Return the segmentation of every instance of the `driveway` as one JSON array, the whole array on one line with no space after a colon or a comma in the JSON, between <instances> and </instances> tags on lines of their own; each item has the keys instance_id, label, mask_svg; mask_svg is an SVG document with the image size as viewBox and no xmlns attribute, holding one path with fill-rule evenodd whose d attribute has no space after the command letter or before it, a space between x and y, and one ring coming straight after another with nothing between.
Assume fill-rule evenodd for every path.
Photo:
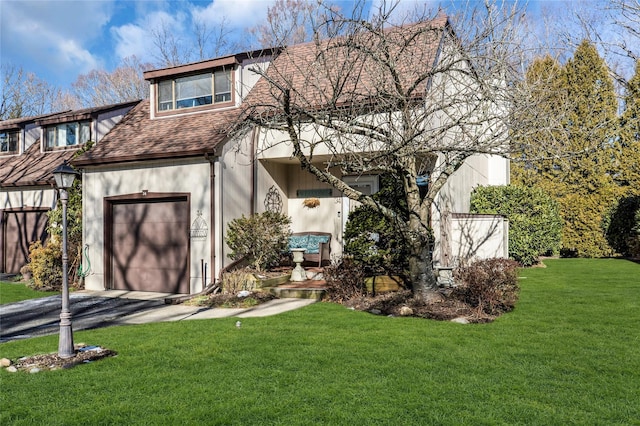
<instances>
[{"instance_id":1,"label":"driveway","mask_svg":"<svg viewBox=\"0 0 640 426\"><path fill-rule=\"evenodd\" d=\"M72 326L74 331L126 324L140 324L154 322L176 321L233 317L242 318L261 317L275 315L307 306L316 302L316 299L297 299L293 298L275 299L250 308L213 308L183 305L166 305L164 299L170 294L143 292L132 292L112 290L106 291L85 291L70 294L70 310L72 314ZM0 305L0 343L14 340L59 333L59 328L61 305L61 295Z\"/></svg>"},{"instance_id":2,"label":"driveway","mask_svg":"<svg viewBox=\"0 0 640 426\"><path fill-rule=\"evenodd\" d=\"M59 332L59 328L61 305L61 296L59 295L7 304L0 306L0 343L18 339L54 334ZM72 314L72 326L74 331L97 328L121 323L121 319L130 315L156 309L165 306L163 299L146 300L126 298L103 297L82 293L71 293L70 298L70 310Z\"/></svg>"}]
</instances>

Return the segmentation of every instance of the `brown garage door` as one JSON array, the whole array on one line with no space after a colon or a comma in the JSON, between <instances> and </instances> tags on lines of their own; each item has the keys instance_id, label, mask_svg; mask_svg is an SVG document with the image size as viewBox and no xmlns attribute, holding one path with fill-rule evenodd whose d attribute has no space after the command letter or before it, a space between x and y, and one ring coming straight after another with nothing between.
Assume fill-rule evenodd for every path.
<instances>
[{"instance_id":1,"label":"brown garage door","mask_svg":"<svg viewBox=\"0 0 640 426\"><path fill-rule=\"evenodd\" d=\"M185 199L165 199L142 201L113 203L111 212L112 220L111 235L111 269L112 289L177 293L189 293L189 202Z\"/></svg>"},{"instance_id":2,"label":"brown garage door","mask_svg":"<svg viewBox=\"0 0 640 426\"><path fill-rule=\"evenodd\" d=\"M9 211L6 210L2 212L2 243L2 259L0 259L3 273L19 273L22 266L28 263L29 250L29 246L32 242L37 241L45 242L47 234L46 233L47 219L46 210L31 210Z\"/></svg>"}]
</instances>

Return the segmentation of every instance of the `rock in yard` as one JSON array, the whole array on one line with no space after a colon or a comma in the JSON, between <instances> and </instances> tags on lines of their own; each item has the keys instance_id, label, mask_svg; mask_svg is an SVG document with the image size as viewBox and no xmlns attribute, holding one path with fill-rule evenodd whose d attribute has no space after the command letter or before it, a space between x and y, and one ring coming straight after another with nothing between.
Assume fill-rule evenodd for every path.
<instances>
[{"instance_id":1,"label":"rock in yard","mask_svg":"<svg viewBox=\"0 0 640 426\"><path fill-rule=\"evenodd\" d=\"M414 310L409 307L405 306L402 306L399 311L399 314L402 316L412 316L414 312L412 311Z\"/></svg>"},{"instance_id":2,"label":"rock in yard","mask_svg":"<svg viewBox=\"0 0 640 426\"><path fill-rule=\"evenodd\" d=\"M18 369L14 366L10 366L6 368L6 371L12 373L14 373L18 371Z\"/></svg>"},{"instance_id":3,"label":"rock in yard","mask_svg":"<svg viewBox=\"0 0 640 426\"><path fill-rule=\"evenodd\" d=\"M372 314L376 315L380 315L381 314L381 310L377 309L371 309L369 312Z\"/></svg>"},{"instance_id":4,"label":"rock in yard","mask_svg":"<svg viewBox=\"0 0 640 426\"><path fill-rule=\"evenodd\" d=\"M3 359L0 359L0 367L7 367L11 366L12 363L10 359L5 358L1 358Z\"/></svg>"},{"instance_id":5,"label":"rock in yard","mask_svg":"<svg viewBox=\"0 0 640 426\"><path fill-rule=\"evenodd\" d=\"M451 320L451 322L453 322L461 324L469 324L469 320L467 318L463 317L458 317Z\"/></svg>"}]
</instances>

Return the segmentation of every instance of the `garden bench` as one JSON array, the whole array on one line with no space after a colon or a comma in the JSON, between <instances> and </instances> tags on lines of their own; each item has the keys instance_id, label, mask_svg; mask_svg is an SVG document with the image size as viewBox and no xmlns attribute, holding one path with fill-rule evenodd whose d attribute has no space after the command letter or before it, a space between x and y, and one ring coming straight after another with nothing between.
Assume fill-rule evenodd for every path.
<instances>
[{"instance_id":1,"label":"garden bench","mask_svg":"<svg viewBox=\"0 0 640 426\"><path fill-rule=\"evenodd\" d=\"M297 232L292 234L289 238L289 250L296 248L304 248L304 263L311 263L320 267L330 263L330 258L331 250L330 246L331 242L331 233L309 231L311 232Z\"/></svg>"}]
</instances>

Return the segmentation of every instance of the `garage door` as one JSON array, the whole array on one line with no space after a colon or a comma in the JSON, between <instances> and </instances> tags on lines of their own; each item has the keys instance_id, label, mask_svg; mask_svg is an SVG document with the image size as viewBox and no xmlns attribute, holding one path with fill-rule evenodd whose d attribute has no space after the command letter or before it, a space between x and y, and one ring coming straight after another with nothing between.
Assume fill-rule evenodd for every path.
<instances>
[{"instance_id":1,"label":"garage door","mask_svg":"<svg viewBox=\"0 0 640 426\"><path fill-rule=\"evenodd\" d=\"M186 199L161 199L156 200L116 203L112 204L111 272L112 288L124 290L147 291L174 293L189 293L189 205Z\"/></svg>"},{"instance_id":2,"label":"garage door","mask_svg":"<svg viewBox=\"0 0 640 426\"><path fill-rule=\"evenodd\" d=\"M26 211L22 210L20 211L2 211L2 218L2 258L1 260L2 272L9 273L19 273L22 266L28 263L29 249L29 245L35 241L40 241L44 243L46 236L47 216L45 210Z\"/></svg>"}]
</instances>

